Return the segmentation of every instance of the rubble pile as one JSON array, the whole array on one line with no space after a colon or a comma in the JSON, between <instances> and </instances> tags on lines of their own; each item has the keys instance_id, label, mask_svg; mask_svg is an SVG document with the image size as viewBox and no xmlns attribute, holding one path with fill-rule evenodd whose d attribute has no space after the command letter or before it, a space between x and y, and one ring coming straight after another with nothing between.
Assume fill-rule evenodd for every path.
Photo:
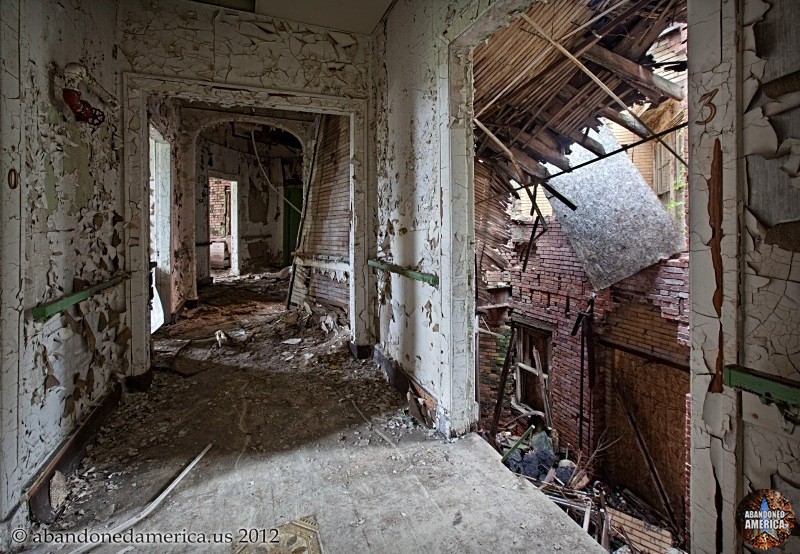
<instances>
[{"instance_id":1,"label":"rubble pile","mask_svg":"<svg viewBox=\"0 0 800 554\"><path fill-rule=\"evenodd\" d=\"M536 427L532 426L519 437L507 431L497 434L496 441L503 456L502 460L509 470L529 480L572 517L609 552L646 552L654 544L664 544L669 548L677 534L671 534L667 520L629 490L613 490L603 482L595 480L591 485L589 476L594 474L592 466L596 453L582 461L579 455L576 461L569 460L569 451L558 449L557 433L549 427L534 433Z\"/></svg>"}]
</instances>

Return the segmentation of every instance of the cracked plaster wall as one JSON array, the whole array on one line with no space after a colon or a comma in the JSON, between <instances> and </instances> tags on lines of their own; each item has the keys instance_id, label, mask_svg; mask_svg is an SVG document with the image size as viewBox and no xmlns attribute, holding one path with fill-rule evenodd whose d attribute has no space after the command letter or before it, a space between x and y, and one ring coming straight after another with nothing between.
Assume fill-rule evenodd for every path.
<instances>
[{"instance_id":1,"label":"cracked plaster wall","mask_svg":"<svg viewBox=\"0 0 800 554\"><path fill-rule=\"evenodd\" d=\"M127 234L120 177L120 148L119 115L91 94L83 94L93 105L105 111L106 121L97 127L77 122L60 98L64 82L60 73L66 62L82 62L105 89L116 95L119 81L115 68L114 31L115 3L87 4L76 0L4 3L2 47L3 68L2 97L3 196L2 333L2 458L0 462L0 517L7 517L21 499L22 486L105 392L114 373L126 371L130 337L123 284L110 288L46 320L33 321L28 309L105 280L126 269L125 246ZM19 189L9 190L4 178L11 168L19 172Z\"/></svg>"},{"instance_id":2,"label":"cracked plaster wall","mask_svg":"<svg viewBox=\"0 0 800 554\"><path fill-rule=\"evenodd\" d=\"M283 223L284 201L267 184L256 159L250 152L251 148L249 140L233 137L228 123L203 131L198 138L196 161L196 239L198 244L209 242L208 193L208 179L212 175L237 181L238 209L238 243L231 248L238 253L238 273L245 273L264 270L271 265L280 265L283 253ZM284 147L259 143L259 153L262 163L271 183L280 190L284 182L284 162L296 168L297 174L302 174L302 156L298 156ZM209 251L207 247L197 247L197 279L209 276Z\"/></svg>"},{"instance_id":3,"label":"cracked plaster wall","mask_svg":"<svg viewBox=\"0 0 800 554\"><path fill-rule=\"evenodd\" d=\"M723 386L721 371L726 364L740 363L749 368L795 380L800 379L800 260L797 256L796 229L780 227L800 220L797 186L795 142L798 136L797 81L770 97L775 80L797 71L796 38L793 27L798 7L793 3L746 0L739 9L736 2L719 0L689 3L690 138L691 144L690 195L693 208L690 214L692 285L692 552L742 551L734 527L734 509L740 498L752 489L776 487L798 500L800 436L775 407L762 404L757 396ZM799 547L794 536L785 547L787 551Z\"/></svg>"},{"instance_id":4,"label":"cracked plaster wall","mask_svg":"<svg viewBox=\"0 0 800 554\"><path fill-rule=\"evenodd\" d=\"M148 95L159 94L239 109L252 107L341 114L351 117L351 203L353 210L350 256L354 277L350 282L350 338L362 345L371 343L371 310L368 304L366 253L366 226L370 219L365 189L373 164L367 157L367 101L369 85L369 37L179 0L156 0L142 2L127 0L120 3L117 25L122 71L126 70L124 105L126 121L126 185L132 196L129 206L132 219L143 219L137 186L145 162L139 154L141 105ZM194 139L183 132L179 148L180 157L176 195L183 199L173 217L179 251L186 267L173 302L196 298L195 227L196 213L194 167ZM142 308L141 296L146 292L146 273L137 269L132 280L131 316L137 330L148 316ZM146 334L135 331L135 343L132 372L141 372L147 367ZM136 268L143 267L142 250L131 252L131 265Z\"/></svg>"},{"instance_id":5,"label":"cracked plaster wall","mask_svg":"<svg viewBox=\"0 0 800 554\"><path fill-rule=\"evenodd\" d=\"M511 13L531 2L399 0L373 33L373 69L377 171L377 258L440 277L439 288L384 271L377 274L378 290L379 348L437 400L437 428L446 433L461 433L477 421L477 405L474 401L474 276L471 97L471 47L506 21Z\"/></svg>"},{"instance_id":6,"label":"cracked plaster wall","mask_svg":"<svg viewBox=\"0 0 800 554\"><path fill-rule=\"evenodd\" d=\"M339 32L288 21L180 0L126 0L121 2L119 24L121 54L132 71L150 74L272 89L341 96L364 97L368 86L368 66L369 38L361 35Z\"/></svg>"}]
</instances>

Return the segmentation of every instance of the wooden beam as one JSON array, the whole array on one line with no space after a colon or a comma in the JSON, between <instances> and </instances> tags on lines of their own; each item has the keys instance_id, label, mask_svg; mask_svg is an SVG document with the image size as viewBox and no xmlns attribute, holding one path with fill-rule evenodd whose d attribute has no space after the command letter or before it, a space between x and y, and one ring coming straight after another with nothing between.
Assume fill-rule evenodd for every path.
<instances>
[{"instance_id":1,"label":"wooden beam","mask_svg":"<svg viewBox=\"0 0 800 554\"><path fill-rule=\"evenodd\" d=\"M524 175L515 156L506 145L476 118L473 118L473 122L508 156L516 171L521 181L524 181Z\"/></svg>"},{"instance_id":2,"label":"wooden beam","mask_svg":"<svg viewBox=\"0 0 800 554\"><path fill-rule=\"evenodd\" d=\"M106 281L89 287L78 292L74 292L56 300L38 305L31 310L31 314L34 319L40 319L49 317L65 310L69 307L85 300L105 289L116 285L129 278L130 274L126 273L112 278Z\"/></svg>"},{"instance_id":3,"label":"wooden beam","mask_svg":"<svg viewBox=\"0 0 800 554\"><path fill-rule=\"evenodd\" d=\"M643 457L655 489L671 523L674 531L678 532L680 528L670 501L649 450L632 411L629 402L623 396L616 383L614 389L615 394L633 432L638 446Z\"/></svg>"},{"instance_id":4,"label":"wooden beam","mask_svg":"<svg viewBox=\"0 0 800 554\"><path fill-rule=\"evenodd\" d=\"M543 166L524 152L517 148L513 148L512 151L514 151L518 161L523 171L529 175L543 178L547 176L547 172ZM498 163L497 165L502 168L516 180L519 181L513 174L512 168L509 167L510 164L503 165Z\"/></svg>"},{"instance_id":5,"label":"wooden beam","mask_svg":"<svg viewBox=\"0 0 800 554\"><path fill-rule=\"evenodd\" d=\"M570 60L620 106L623 111L629 109L627 105L614 92L562 45L557 42L551 37L532 19L524 12L520 15L534 30L536 33L550 43L566 57ZM676 152L674 148L659 138L659 142L685 166L688 167L688 163ZM646 129L649 135L656 135L634 112L630 112L631 116Z\"/></svg>"},{"instance_id":6,"label":"wooden beam","mask_svg":"<svg viewBox=\"0 0 800 554\"><path fill-rule=\"evenodd\" d=\"M547 144L539 137L534 137L518 128L510 128L510 133L518 137L518 140L523 143L522 150L530 150L535 156L543 158L560 169L565 170L570 167L568 158L561 152Z\"/></svg>"},{"instance_id":7,"label":"wooden beam","mask_svg":"<svg viewBox=\"0 0 800 554\"><path fill-rule=\"evenodd\" d=\"M600 115L618 124L641 138L649 138L650 136L646 128L641 125L626 113L624 112L619 112L609 106L598 111Z\"/></svg>"},{"instance_id":8,"label":"wooden beam","mask_svg":"<svg viewBox=\"0 0 800 554\"><path fill-rule=\"evenodd\" d=\"M597 342L598 344L605 347L622 351L656 364L666 366L689 373L690 369L689 365L680 363L626 345L620 344L602 337L598 337Z\"/></svg>"},{"instance_id":9,"label":"wooden beam","mask_svg":"<svg viewBox=\"0 0 800 554\"><path fill-rule=\"evenodd\" d=\"M677 100L683 100L684 96L680 86L658 75L636 63L595 43L588 51L583 54L584 58L622 76L627 81L653 100L658 100L662 95ZM653 92L659 95L654 98Z\"/></svg>"},{"instance_id":10,"label":"wooden beam","mask_svg":"<svg viewBox=\"0 0 800 554\"><path fill-rule=\"evenodd\" d=\"M512 360L515 356L517 328L512 320L507 348L499 380L497 398L495 405L490 427L490 435L489 440L496 450L501 451L497 440L497 435L506 389L507 382Z\"/></svg>"},{"instance_id":11,"label":"wooden beam","mask_svg":"<svg viewBox=\"0 0 800 554\"><path fill-rule=\"evenodd\" d=\"M588 134L575 131L571 131L567 136L559 135L583 147L598 156L605 155L606 152L604 146L598 141L588 136Z\"/></svg>"},{"instance_id":12,"label":"wooden beam","mask_svg":"<svg viewBox=\"0 0 800 554\"><path fill-rule=\"evenodd\" d=\"M672 21L672 16L677 14L671 11L677 0L669 0L667 5L655 20L651 17L643 17L628 29L625 37L616 45L615 50L617 53L629 59L638 60L648 51L653 43ZM661 2L662 5L667 2Z\"/></svg>"},{"instance_id":13,"label":"wooden beam","mask_svg":"<svg viewBox=\"0 0 800 554\"><path fill-rule=\"evenodd\" d=\"M537 68L541 62L549 53L550 47L546 46L531 60L526 65L504 88L482 107L475 117L480 117L501 97L514 87L518 82L526 77L532 69ZM562 37L561 40L565 40L577 34L630 1L631 0L622 0L597 15L588 21L577 27Z\"/></svg>"}]
</instances>

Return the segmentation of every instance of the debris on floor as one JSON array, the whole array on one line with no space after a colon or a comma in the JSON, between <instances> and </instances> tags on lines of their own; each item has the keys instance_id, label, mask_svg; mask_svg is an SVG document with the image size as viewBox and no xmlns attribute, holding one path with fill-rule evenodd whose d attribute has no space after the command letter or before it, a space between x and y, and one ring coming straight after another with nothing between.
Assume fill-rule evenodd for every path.
<instances>
[{"instance_id":1,"label":"debris on floor","mask_svg":"<svg viewBox=\"0 0 800 554\"><path fill-rule=\"evenodd\" d=\"M575 461L570 459L568 450L559 450L557 436L552 428L544 428L536 433L533 425L519 436L515 436L509 431L498 433L497 442L503 453L503 463L514 473L524 477L535 485L566 512L609 552L665 552L673 547L676 537L669 529L668 520L628 490L613 491L601 481L595 481L590 485L590 476L594 474L593 465L597 456L611 445L602 443L588 459L582 461L580 453Z\"/></svg>"},{"instance_id":2,"label":"debris on floor","mask_svg":"<svg viewBox=\"0 0 800 554\"><path fill-rule=\"evenodd\" d=\"M362 448L388 443L401 444L413 435L433 439L437 433L416 421L398 392L389 386L381 369L370 360L355 360L349 352L347 324L318 305L285 310L283 302L288 281L274 274L237 278L225 278L222 285L203 287L197 309L188 310L178 323L163 327L153 335L153 382L147 393L127 393L84 456L77 473L51 483L51 496L61 509L56 522L40 527L54 531L101 524L105 530L125 520L135 503L155 498L187 460L214 435L228 437L234 428L244 442L232 441L235 449L234 463L263 458L316 440L332 429L340 446ZM327 334L319 322L329 322ZM296 414L291 422L286 420L287 413Z\"/></svg>"}]
</instances>

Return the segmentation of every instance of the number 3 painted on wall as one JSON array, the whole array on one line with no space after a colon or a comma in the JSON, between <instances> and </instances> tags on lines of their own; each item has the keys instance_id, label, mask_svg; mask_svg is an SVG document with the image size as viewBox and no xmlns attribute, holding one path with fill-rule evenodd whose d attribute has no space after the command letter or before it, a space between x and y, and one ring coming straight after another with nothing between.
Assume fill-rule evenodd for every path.
<instances>
[{"instance_id":1,"label":"number 3 painted on wall","mask_svg":"<svg viewBox=\"0 0 800 554\"><path fill-rule=\"evenodd\" d=\"M704 119L695 121L696 124L701 125L705 125L709 123L715 116L717 111L717 107L712 101L719 89L714 89L701 96L699 100L703 107L704 108L708 108L709 112L708 116Z\"/></svg>"}]
</instances>

